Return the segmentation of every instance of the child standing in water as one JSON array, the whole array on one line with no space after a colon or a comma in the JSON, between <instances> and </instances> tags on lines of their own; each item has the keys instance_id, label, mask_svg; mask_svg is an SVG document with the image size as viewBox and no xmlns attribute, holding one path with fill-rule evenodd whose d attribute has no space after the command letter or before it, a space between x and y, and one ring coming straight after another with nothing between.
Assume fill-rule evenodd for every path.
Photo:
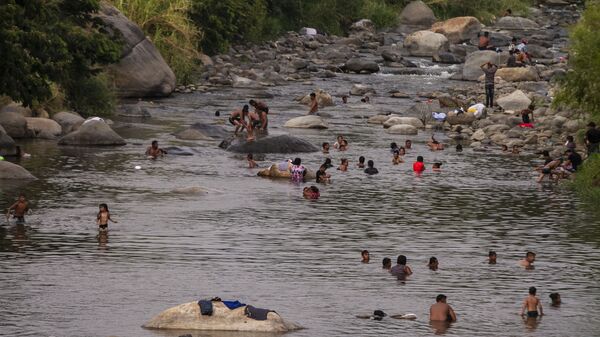
<instances>
[{"instance_id":1,"label":"child standing in water","mask_svg":"<svg viewBox=\"0 0 600 337\"><path fill-rule=\"evenodd\" d=\"M103 203L99 205L99 211L97 215L97 223L101 232L107 232L108 222L111 221L116 224L118 222L112 219L111 219L107 204Z\"/></svg>"},{"instance_id":2,"label":"child standing in water","mask_svg":"<svg viewBox=\"0 0 600 337\"><path fill-rule=\"evenodd\" d=\"M527 309L527 318L536 318L543 315L543 311L541 303L539 299L536 295L536 291L537 291L535 287L530 287L528 297L524 301L521 312L521 316L525 316L525 312Z\"/></svg>"},{"instance_id":3,"label":"child standing in water","mask_svg":"<svg viewBox=\"0 0 600 337\"><path fill-rule=\"evenodd\" d=\"M12 213L13 214L13 218L15 218L17 223L22 225L25 221L24 217L28 210L29 210L29 206L27 201L24 195L22 194L21 194L16 202L8 208L8 211L6 215L7 221L9 221L10 214Z\"/></svg>"}]
</instances>

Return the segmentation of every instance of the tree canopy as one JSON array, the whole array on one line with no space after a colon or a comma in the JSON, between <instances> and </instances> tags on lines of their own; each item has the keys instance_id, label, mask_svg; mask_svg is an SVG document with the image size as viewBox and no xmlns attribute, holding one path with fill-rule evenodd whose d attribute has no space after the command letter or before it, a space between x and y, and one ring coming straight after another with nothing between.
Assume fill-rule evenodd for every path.
<instances>
[{"instance_id":1,"label":"tree canopy","mask_svg":"<svg viewBox=\"0 0 600 337\"><path fill-rule=\"evenodd\" d=\"M100 71L99 66L115 62L120 59L121 47L119 41L108 34L100 20L92 15L99 9L99 0L5 0L0 3L0 79L0 95L5 95L28 106L34 105L51 97L53 84L57 85L68 95L82 81L90 78Z\"/></svg>"}]
</instances>

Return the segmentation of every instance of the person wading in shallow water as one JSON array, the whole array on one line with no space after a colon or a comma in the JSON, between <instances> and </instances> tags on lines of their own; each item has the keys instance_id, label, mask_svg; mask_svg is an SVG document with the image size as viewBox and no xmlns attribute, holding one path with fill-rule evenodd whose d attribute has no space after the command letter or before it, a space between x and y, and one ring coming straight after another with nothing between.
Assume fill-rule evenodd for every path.
<instances>
[{"instance_id":1,"label":"person wading in shallow water","mask_svg":"<svg viewBox=\"0 0 600 337\"><path fill-rule=\"evenodd\" d=\"M454 311L451 306L446 303L447 297L441 294L436 297L436 303L430 307L430 321L440 321L453 322L457 320L456 315Z\"/></svg>"}]
</instances>

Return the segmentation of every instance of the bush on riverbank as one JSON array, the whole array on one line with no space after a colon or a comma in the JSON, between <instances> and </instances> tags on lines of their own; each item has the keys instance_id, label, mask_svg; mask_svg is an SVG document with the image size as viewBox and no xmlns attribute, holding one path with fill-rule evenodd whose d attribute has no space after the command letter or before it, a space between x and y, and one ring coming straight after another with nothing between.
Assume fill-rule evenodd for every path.
<instances>
[{"instance_id":1,"label":"bush on riverbank","mask_svg":"<svg viewBox=\"0 0 600 337\"><path fill-rule=\"evenodd\" d=\"M555 107L563 105L572 108L589 112L592 119L600 121L600 95L597 94L600 89L600 34L597 33L600 29L600 1L587 1L587 6L580 21L571 29L570 34L569 61L570 70L566 75L560 85L560 89L554 102Z\"/></svg>"},{"instance_id":2,"label":"bush on riverbank","mask_svg":"<svg viewBox=\"0 0 600 337\"><path fill-rule=\"evenodd\" d=\"M591 205L600 205L600 155L596 154L588 158L579 169L576 174L573 184L574 189Z\"/></svg>"},{"instance_id":3,"label":"bush on riverbank","mask_svg":"<svg viewBox=\"0 0 600 337\"><path fill-rule=\"evenodd\" d=\"M191 0L112 0L112 4L131 20L137 24L151 40L174 72L179 83L186 83L190 81L198 62L199 55L197 48L200 32L188 16L191 6Z\"/></svg>"},{"instance_id":4,"label":"bush on riverbank","mask_svg":"<svg viewBox=\"0 0 600 337\"><path fill-rule=\"evenodd\" d=\"M507 9L511 9L514 15L525 15L529 7L534 4L532 0L426 0L425 2L430 6L438 18L445 19L461 16L474 16L484 23L488 23L492 21L497 17L502 16Z\"/></svg>"},{"instance_id":5,"label":"bush on riverbank","mask_svg":"<svg viewBox=\"0 0 600 337\"><path fill-rule=\"evenodd\" d=\"M73 100L79 100L92 93L79 90L78 84L89 80L96 75L98 67L116 62L120 59L121 46L119 41L105 33L103 24L91 16L100 8L97 0L71 0L55 1L31 0L23 2L8 1L0 4L0 79L0 95L4 95L29 107L42 107L46 103L63 94Z\"/></svg>"}]
</instances>

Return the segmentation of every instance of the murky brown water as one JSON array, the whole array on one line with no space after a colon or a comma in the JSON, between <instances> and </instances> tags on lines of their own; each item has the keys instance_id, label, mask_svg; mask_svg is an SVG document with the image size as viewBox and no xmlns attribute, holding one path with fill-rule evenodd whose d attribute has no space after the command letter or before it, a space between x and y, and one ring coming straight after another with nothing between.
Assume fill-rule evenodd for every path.
<instances>
[{"instance_id":1,"label":"murky brown water","mask_svg":"<svg viewBox=\"0 0 600 337\"><path fill-rule=\"evenodd\" d=\"M596 336L600 327L600 246L600 216L585 212L575 195L561 186L535 184L531 168L537 158L505 156L495 152L429 153L424 144L431 131L420 133L401 166L391 166L390 141L404 142L405 137L392 137L359 117L381 111L402 111L411 101L385 98L387 91L395 88L408 92L440 90L453 83L434 77L386 76L344 76L318 85L333 92L350 89L350 82L374 82L380 97L375 97L373 106L355 105L323 109L333 115L327 131L285 130L281 126L288 118L307 112L291 100L314 87L299 85L271 89L272 133L289 132L314 142L333 141L339 132L348 136L351 150L343 154L331 152L335 164L342 156L350 158L352 169L345 174L331 170L334 184L322 187L322 198L314 203L301 198L302 186L256 177L240 157L217 149L218 142L189 142L176 140L170 133L183 124L212 120L215 109L227 110L245 101L248 93L241 90L180 96L157 102L151 112L155 118L145 122L117 121L116 130L127 138L128 146L118 148L86 149L59 147L51 142L26 142L25 147L34 157L20 163L41 179L29 184L1 183L0 205L8 205L17 192L26 192L35 208L26 226L0 225L0 336L178 336L184 332L149 331L139 327L150 317L171 306L201 298L219 296L273 309L308 328L288 336L428 336L437 331L428 322L428 309L438 293L445 293L460 319L444 333L449 336ZM536 286L547 313L536 326L526 325L517 314L529 286ZM154 137L164 145L190 146L197 154L148 162L141 154ZM404 284L381 271L381 258L406 254L415 274ZM108 202L114 220L108 241L98 243L95 216L99 202ZM384 320L380 322L355 319L354 315L371 313L376 308L391 313L416 313L417 321ZM410 168L417 155L424 155L426 162L443 161L443 172L415 177ZM368 178L354 166L359 155L375 160L380 175ZM528 249L539 253L535 271L525 271L516 262ZM559 309L549 307L548 294L558 290L565 301ZM301 156L309 166L316 169L324 155L317 153ZM207 193L194 195L171 192L176 188L199 186ZM440 260L440 270L434 273L425 267L430 255ZM489 249L498 251L498 266L485 264ZM369 249L373 263L360 264L360 250ZM243 336L238 334L192 332L193 336ZM267 162L283 160L283 155L267 155Z\"/></svg>"}]
</instances>

